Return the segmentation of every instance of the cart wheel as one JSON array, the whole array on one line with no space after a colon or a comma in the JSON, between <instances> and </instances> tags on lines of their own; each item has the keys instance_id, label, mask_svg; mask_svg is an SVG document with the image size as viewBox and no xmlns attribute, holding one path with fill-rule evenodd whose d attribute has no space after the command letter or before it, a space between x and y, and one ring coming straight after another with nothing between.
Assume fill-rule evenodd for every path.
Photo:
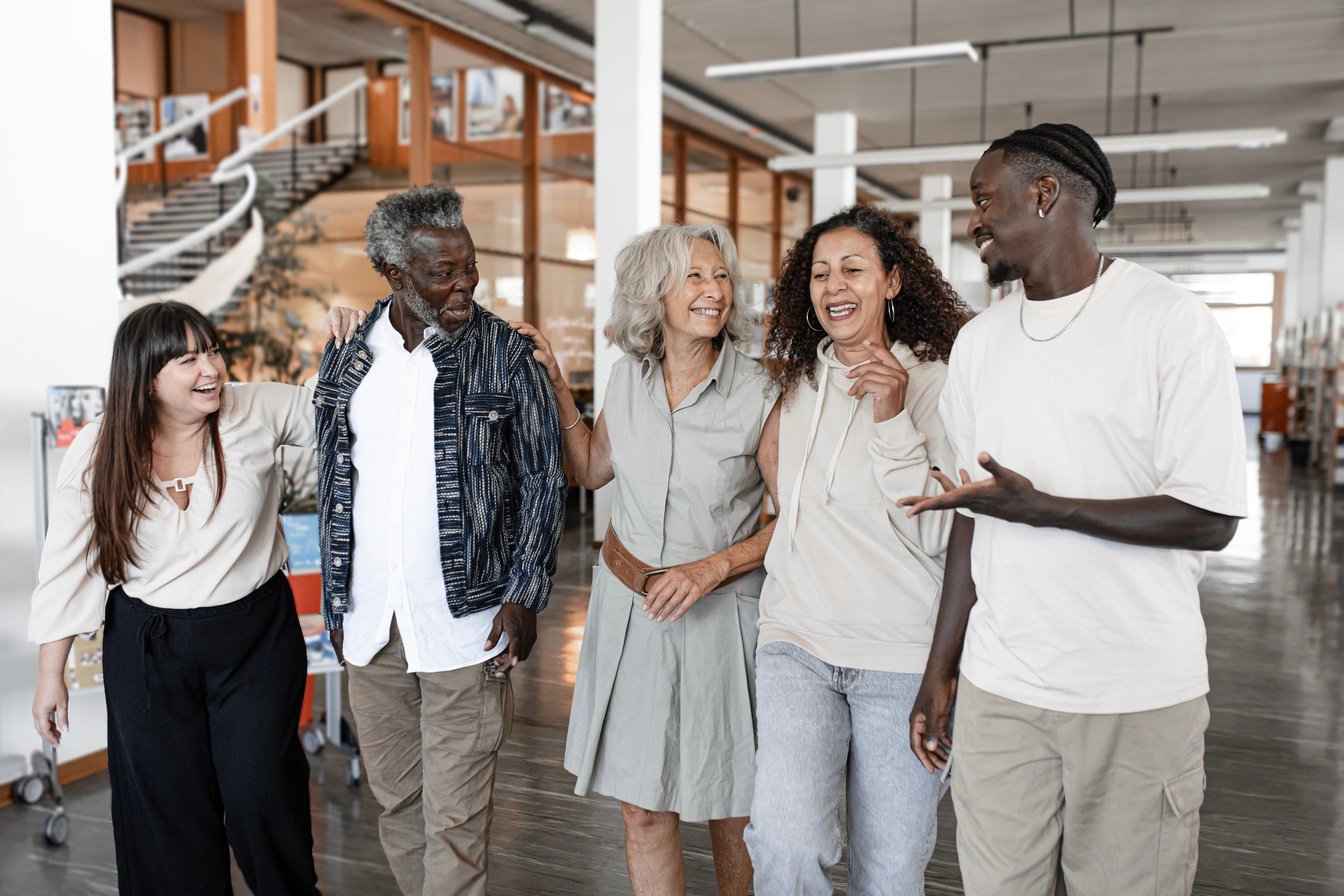
<instances>
[{"instance_id":1,"label":"cart wheel","mask_svg":"<svg viewBox=\"0 0 1344 896\"><path fill-rule=\"evenodd\" d=\"M305 752L310 755L317 755L322 751L325 744L325 738L320 728L311 728L302 732L301 739L302 745Z\"/></svg>"},{"instance_id":2,"label":"cart wheel","mask_svg":"<svg viewBox=\"0 0 1344 896\"><path fill-rule=\"evenodd\" d=\"M349 760L346 775L346 780L347 786L354 788L359 786L361 778L361 771L359 757L354 757Z\"/></svg>"},{"instance_id":3,"label":"cart wheel","mask_svg":"<svg viewBox=\"0 0 1344 896\"><path fill-rule=\"evenodd\" d=\"M56 847L64 845L68 838L70 822L68 817L61 811L59 811L46 820L44 827L44 838L49 846Z\"/></svg>"},{"instance_id":4,"label":"cart wheel","mask_svg":"<svg viewBox=\"0 0 1344 896\"><path fill-rule=\"evenodd\" d=\"M13 796L18 802L31 805L39 802L45 794L46 786L42 778L36 775L31 775L18 779L13 786Z\"/></svg>"}]
</instances>

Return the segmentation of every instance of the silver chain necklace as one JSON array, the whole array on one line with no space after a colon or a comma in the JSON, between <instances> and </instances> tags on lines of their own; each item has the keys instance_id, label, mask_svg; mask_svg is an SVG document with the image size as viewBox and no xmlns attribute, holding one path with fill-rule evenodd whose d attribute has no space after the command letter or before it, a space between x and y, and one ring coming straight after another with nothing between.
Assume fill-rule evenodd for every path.
<instances>
[{"instance_id":1,"label":"silver chain necklace","mask_svg":"<svg viewBox=\"0 0 1344 896\"><path fill-rule=\"evenodd\" d=\"M1085 300L1078 310L1060 330L1052 336L1041 338L1032 335L1025 329L1024 313L1026 301L1025 288L1019 307L1019 322L1021 333L1033 342L1042 343L1052 341L1058 338L1071 327L1088 305L1097 287L1104 263L1105 257L1101 255L1098 262L1097 271L1092 285Z\"/></svg>"}]
</instances>

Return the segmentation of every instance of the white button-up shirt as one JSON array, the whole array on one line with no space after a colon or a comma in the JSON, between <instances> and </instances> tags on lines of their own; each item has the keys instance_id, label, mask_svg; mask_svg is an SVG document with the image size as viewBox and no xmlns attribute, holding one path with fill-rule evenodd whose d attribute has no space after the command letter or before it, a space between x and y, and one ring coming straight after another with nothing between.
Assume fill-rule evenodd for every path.
<instances>
[{"instance_id":1,"label":"white button-up shirt","mask_svg":"<svg viewBox=\"0 0 1344 896\"><path fill-rule=\"evenodd\" d=\"M354 471L353 546L349 609L344 618L344 653L348 662L365 666L388 642L394 617L404 645L409 672L447 671L485 662L507 645L506 637L490 652L484 650L497 608L454 619L449 608L441 566L433 435L433 389L437 370L424 342L408 353L401 336L391 324L389 312L375 322L366 339L374 360L349 403L349 419L354 439L350 457Z\"/></svg>"}]
</instances>

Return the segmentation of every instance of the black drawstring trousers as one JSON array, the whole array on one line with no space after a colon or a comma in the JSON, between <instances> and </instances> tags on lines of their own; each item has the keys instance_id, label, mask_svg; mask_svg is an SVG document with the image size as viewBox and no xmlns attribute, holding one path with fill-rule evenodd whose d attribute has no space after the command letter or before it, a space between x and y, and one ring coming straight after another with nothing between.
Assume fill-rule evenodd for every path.
<instances>
[{"instance_id":1,"label":"black drawstring trousers","mask_svg":"<svg viewBox=\"0 0 1344 896\"><path fill-rule=\"evenodd\" d=\"M112 817L120 893L135 896L231 895L230 846L249 888L258 896L306 896L317 894L309 802L308 767L297 732L306 675L305 649L288 580L279 572L253 593L228 605L190 610L155 608L114 588L107 602L104 636L104 663Z\"/></svg>"}]
</instances>

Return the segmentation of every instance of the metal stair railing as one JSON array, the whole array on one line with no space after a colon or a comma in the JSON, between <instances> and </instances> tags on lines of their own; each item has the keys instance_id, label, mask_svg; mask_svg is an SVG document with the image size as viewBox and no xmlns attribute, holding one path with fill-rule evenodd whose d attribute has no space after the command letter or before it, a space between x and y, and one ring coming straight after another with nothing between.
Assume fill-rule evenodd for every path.
<instances>
[{"instance_id":1,"label":"metal stair railing","mask_svg":"<svg viewBox=\"0 0 1344 896\"><path fill-rule=\"evenodd\" d=\"M356 104L356 123L359 118L359 93L368 85L368 77L362 76L328 97L289 119L247 146L222 160L210 177L210 182L218 187L220 217L195 231L143 255L128 260L118 267L118 279L138 273L163 262L212 239L243 217L252 206L257 190L257 176L250 160L279 138L291 134L291 190L297 183L297 130L353 93ZM245 181L244 193L228 210L224 209L224 185L241 179ZM139 143L130 149L140 152L144 149ZM196 114L204 116L208 108ZM190 126L185 119L180 124Z\"/></svg>"}]
</instances>

